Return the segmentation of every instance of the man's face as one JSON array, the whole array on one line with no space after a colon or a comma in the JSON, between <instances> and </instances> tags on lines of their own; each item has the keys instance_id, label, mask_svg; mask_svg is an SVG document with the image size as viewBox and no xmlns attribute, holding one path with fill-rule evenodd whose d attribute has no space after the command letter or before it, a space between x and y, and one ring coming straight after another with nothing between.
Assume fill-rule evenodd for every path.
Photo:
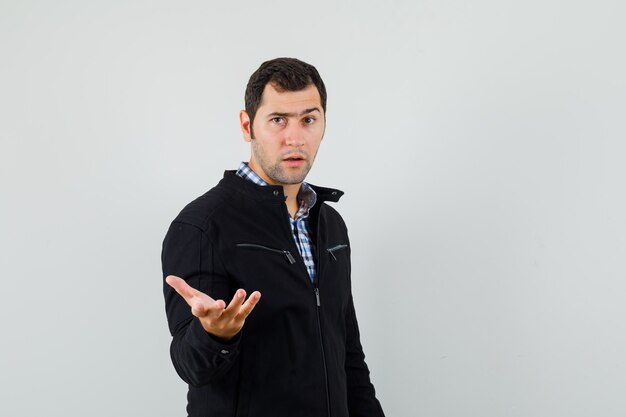
<instances>
[{"instance_id":1,"label":"man's face","mask_svg":"<svg viewBox=\"0 0 626 417\"><path fill-rule=\"evenodd\" d=\"M325 120L318 89L312 84L300 91L288 91L278 92L271 84L267 84L253 122L250 121L246 112L242 111L240 115L241 126L245 140L251 142L251 155L249 166L270 185L279 185L298 184L303 181L311 168L324 133ZM253 126L253 138L251 134L251 122Z\"/></svg>"}]
</instances>

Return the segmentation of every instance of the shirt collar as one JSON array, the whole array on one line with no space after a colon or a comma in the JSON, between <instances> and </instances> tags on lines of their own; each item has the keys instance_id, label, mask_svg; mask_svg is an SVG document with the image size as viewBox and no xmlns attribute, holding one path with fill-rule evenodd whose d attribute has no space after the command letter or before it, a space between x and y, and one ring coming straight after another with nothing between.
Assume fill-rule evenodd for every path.
<instances>
[{"instance_id":1,"label":"shirt collar","mask_svg":"<svg viewBox=\"0 0 626 417\"><path fill-rule=\"evenodd\" d=\"M238 176L250 181L258 185L263 186L267 186L268 184L250 168L246 162L241 162L236 173Z\"/></svg>"},{"instance_id":2,"label":"shirt collar","mask_svg":"<svg viewBox=\"0 0 626 417\"><path fill-rule=\"evenodd\" d=\"M316 204L317 198L317 194L310 185L303 181L297 197L302 210L303 205L306 212L307 212ZM263 186L269 185L257 174L249 167L247 162L241 162L236 172L237 175L258 185Z\"/></svg>"}]
</instances>

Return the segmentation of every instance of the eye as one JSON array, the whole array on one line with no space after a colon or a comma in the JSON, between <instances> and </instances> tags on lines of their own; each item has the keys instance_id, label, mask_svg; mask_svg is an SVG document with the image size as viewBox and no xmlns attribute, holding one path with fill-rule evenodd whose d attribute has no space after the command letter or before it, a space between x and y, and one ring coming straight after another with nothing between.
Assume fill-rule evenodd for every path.
<instances>
[{"instance_id":1,"label":"eye","mask_svg":"<svg viewBox=\"0 0 626 417\"><path fill-rule=\"evenodd\" d=\"M307 117L303 119L304 124L305 124L309 125L314 123L316 119L313 117Z\"/></svg>"},{"instance_id":2,"label":"eye","mask_svg":"<svg viewBox=\"0 0 626 417\"><path fill-rule=\"evenodd\" d=\"M283 124L284 122L284 118L282 117L273 117L270 121L275 124Z\"/></svg>"}]
</instances>

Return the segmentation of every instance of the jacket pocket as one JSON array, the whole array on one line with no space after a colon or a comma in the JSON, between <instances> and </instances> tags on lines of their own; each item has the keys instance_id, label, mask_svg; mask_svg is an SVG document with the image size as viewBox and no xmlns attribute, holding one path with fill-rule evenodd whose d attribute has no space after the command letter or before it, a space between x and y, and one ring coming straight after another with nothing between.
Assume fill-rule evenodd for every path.
<instances>
[{"instance_id":1,"label":"jacket pocket","mask_svg":"<svg viewBox=\"0 0 626 417\"><path fill-rule=\"evenodd\" d=\"M291 264L295 264L296 260L290 251L277 249L257 244L247 243L239 243L235 246L243 248L249 248L263 250L274 253L281 254L286 257L287 261Z\"/></svg>"},{"instance_id":2,"label":"jacket pocket","mask_svg":"<svg viewBox=\"0 0 626 417\"><path fill-rule=\"evenodd\" d=\"M333 259L335 261L337 261L336 252L346 249L349 246L346 244L339 244L327 249L326 249L329 254Z\"/></svg>"}]
</instances>

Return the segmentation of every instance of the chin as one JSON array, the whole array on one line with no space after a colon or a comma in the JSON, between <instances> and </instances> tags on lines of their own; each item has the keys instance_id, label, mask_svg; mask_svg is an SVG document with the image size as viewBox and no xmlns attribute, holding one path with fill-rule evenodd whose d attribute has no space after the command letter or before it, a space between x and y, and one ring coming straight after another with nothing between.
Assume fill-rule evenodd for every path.
<instances>
[{"instance_id":1,"label":"chin","mask_svg":"<svg viewBox=\"0 0 626 417\"><path fill-rule=\"evenodd\" d=\"M276 175L270 175L270 178L275 182L280 184L289 185L298 184L304 181L309 171L308 169L298 173L288 173L283 170L273 173Z\"/></svg>"}]
</instances>

